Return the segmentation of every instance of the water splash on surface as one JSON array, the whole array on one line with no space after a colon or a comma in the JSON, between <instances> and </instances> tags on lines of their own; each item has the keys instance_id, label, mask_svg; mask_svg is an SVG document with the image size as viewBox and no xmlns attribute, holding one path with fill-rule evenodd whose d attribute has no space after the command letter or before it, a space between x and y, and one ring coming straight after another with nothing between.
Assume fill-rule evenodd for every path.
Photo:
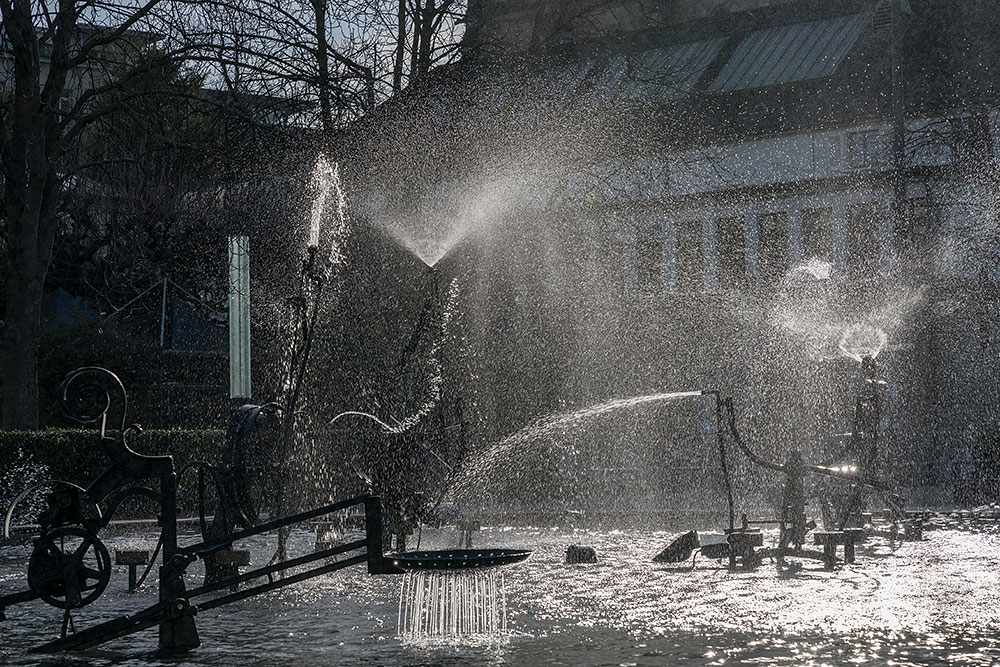
<instances>
[{"instance_id":1,"label":"water splash on surface","mask_svg":"<svg viewBox=\"0 0 1000 667\"><path fill-rule=\"evenodd\" d=\"M497 164L481 171L473 169L462 179L435 186L434 192L418 200L387 207L384 202L374 207L370 214L398 243L431 267L435 266L456 247L468 240L490 234L510 224L510 220L528 212L549 209L555 192L558 169L545 160L526 159L520 154L496 156L493 161Z\"/></svg>"},{"instance_id":2,"label":"water splash on surface","mask_svg":"<svg viewBox=\"0 0 1000 667\"><path fill-rule=\"evenodd\" d=\"M277 454L286 465L277 495L278 511L286 511L289 503L297 502L293 494L305 495L307 489L325 488L326 466L317 456L316 432L322 423L314 413L321 410L323 395L317 389L325 381L318 376L317 360L330 353L325 337L318 334L317 323L322 321L321 315L330 311L339 300L341 275L345 262L345 245L349 230L346 196L341 179L339 165L321 153L316 159L305 195L309 198L308 214L304 217L303 260L299 268L297 292L288 296L278 323L281 349L280 368L282 375L277 401L280 408L282 424L281 446Z\"/></svg>"},{"instance_id":3,"label":"water splash on surface","mask_svg":"<svg viewBox=\"0 0 1000 667\"><path fill-rule=\"evenodd\" d=\"M324 278L330 278L335 268L343 262L343 245L347 230L348 222L346 195L341 179L339 165L329 160L324 154L320 154L315 163L310 182L311 203L309 217L309 226L306 247L313 251L324 251L325 257L318 258L321 263L318 268Z\"/></svg>"},{"instance_id":4,"label":"water splash on surface","mask_svg":"<svg viewBox=\"0 0 1000 667\"><path fill-rule=\"evenodd\" d=\"M833 274L833 263L812 257L792 269L789 274L791 279L820 281L823 280L830 280Z\"/></svg>"},{"instance_id":5,"label":"water splash on surface","mask_svg":"<svg viewBox=\"0 0 1000 667\"><path fill-rule=\"evenodd\" d=\"M499 639L507 630L507 609L503 573L495 569L452 572L437 572L415 571L404 574L401 587L398 617L398 634L406 641L461 638L483 640L489 642Z\"/></svg>"},{"instance_id":6,"label":"water splash on surface","mask_svg":"<svg viewBox=\"0 0 1000 667\"><path fill-rule=\"evenodd\" d=\"M838 344L838 348L842 354L860 363L864 357L876 358L884 349L888 341L888 335L883 329L869 325L862 324L848 327L844 331Z\"/></svg>"},{"instance_id":7,"label":"water splash on surface","mask_svg":"<svg viewBox=\"0 0 1000 667\"><path fill-rule=\"evenodd\" d=\"M33 461L31 456L27 455L22 448L18 448L8 465L0 473L0 518L4 516L10 508L10 504L18 494L35 485L40 484L49 477L49 469L47 465ZM35 521L39 512L45 507L45 493L35 492L22 499L12 514L12 525L29 524ZM4 535L0 531L0 539Z\"/></svg>"}]
</instances>

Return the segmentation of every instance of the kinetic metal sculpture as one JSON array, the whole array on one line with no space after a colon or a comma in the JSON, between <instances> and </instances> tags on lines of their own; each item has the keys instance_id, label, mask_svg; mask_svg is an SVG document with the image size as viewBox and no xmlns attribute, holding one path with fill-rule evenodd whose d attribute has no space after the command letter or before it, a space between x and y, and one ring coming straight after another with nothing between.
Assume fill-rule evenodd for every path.
<instances>
[{"instance_id":1,"label":"kinetic metal sculpture","mask_svg":"<svg viewBox=\"0 0 1000 667\"><path fill-rule=\"evenodd\" d=\"M370 574L400 573L382 557L381 503L377 497L362 496L253 526L253 521L245 516L196 544L182 547L177 542L177 476L171 456L144 456L128 448L127 436L139 427L126 425L127 395L118 377L103 368L89 367L72 372L62 384L61 393L65 414L80 422L100 424L100 445L112 464L85 489L69 483L55 483L56 489L47 496L48 509L39 517L40 532L28 566L26 591L0 596L0 619L6 607L38 598L64 611L62 638L33 649L42 652L87 648L158 625L160 649L167 652L187 650L201 645L194 620L196 613L357 564L367 563ZM160 508L162 561L159 570L159 603L142 610L77 632L67 632L72 626L70 613L95 601L107 587L111 574L111 559L98 533L109 524L122 502L133 495L157 500ZM273 531L356 506L364 506L366 538L221 579L190 590L185 587L184 571L199 558L207 562L217 553L231 547L234 541ZM215 467L198 464L212 472L218 482L228 474L228 483L220 483L220 503L231 506L221 516L241 516L233 507L243 504L246 479L233 479L232 459L229 464ZM211 599L200 601L207 594L317 561L323 565L287 577ZM110 410L120 410L120 431L113 437L106 430ZM329 563L325 559L347 552L359 552L346 559ZM8 530L14 507L10 507L5 525ZM239 524L247 527L233 532L227 529Z\"/></svg>"},{"instance_id":2,"label":"kinetic metal sculpture","mask_svg":"<svg viewBox=\"0 0 1000 667\"><path fill-rule=\"evenodd\" d=\"M0 596L0 620L6 620L6 607L39 599L64 611L61 638L34 648L35 653L83 649L157 626L161 653L182 652L200 646L195 614L364 562L370 574L396 574L415 569L461 569L490 567L523 560L530 552L509 550L466 550L384 555L382 505L378 496L364 495L258 524L253 488L260 480L249 460L253 455L249 448L256 424L276 406L245 406L233 414L221 463L192 462L176 473L172 456L142 456L129 448L127 438L140 427L126 425L127 395L118 377L103 368L89 367L70 372L60 387L65 414L78 422L99 424L101 446L111 465L85 489L69 482L44 482L16 496L5 518L4 532L7 537L16 505L31 492L47 485L56 487L47 497L47 508L38 519L39 534L27 568L27 590ZM148 608L75 632L70 613L96 601L107 588L111 575L111 558L99 535L109 524L124 501L132 496L157 500L160 513L159 601ZM308 555L277 561L244 573L216 562L217 555L232 548L233 542L286 528L359 506L364 508L364 538L342 544L328 544ZM178 545L177 478L192 468L198 472L202 541L192 545ZM200 558L206 565L206 582L188 590L184 578L187 568ZM211 525L205 517L205 474L215 485L219 501ZM120 411L120 430L114 435L107 431L109 413ZM239 590L238 586L266 576L269 582ZM292 568L317 565L274 580ZM231 592L213 598L208 595L227 589ZM337 561L329 560L343 553L349 556Z\"/></svg>"},{"instance_id":3,"label":"kinetic metal sculpture","mask_svg":"<svg viewBox=\"0 0 1000 667\"><path fill-rule=\"evenodd\" d=\"M881 420L884 382L878 380L876 362L869 356L862 358L862 376L856 402L853 427L847 446L835 460L823 465L806 464L800 451L792 451L783 465L762 458L748 446L738 432L732 398L724 398L716 391L702 392L715 397L721 467L726 488L729 522L725 542L708 545L700 542L694 530L681 536L654 558L654 562L680 562L688 559L696 549L711 557L728 558L731 566L756 567L764 557L773 557L781 565L788 556L821 559L829 568L836 564L836 546L844 546L844 561L853 562L855 543L865 538L865 499L868 494L878 496L885 504L895 522L892 529L881 532L895 538L901 525L905 539L921 539L920 519L910 519L901 508L901 502L881 478L875 462L879 453L879 424ZM727 435L754 465L784 475L780 513L778 519L750 521L745 514L737 526L732 482L727 462ZM805 479L809 474L837 481L839 488L819 498L827 529L813 533L814 545L823 547L821 552L803 548L807 535L818 527L814 520L807 520ZM750 525L775 524L779 527L778 547L764 549L761 531Z\"/></svg>"}]
</instances>

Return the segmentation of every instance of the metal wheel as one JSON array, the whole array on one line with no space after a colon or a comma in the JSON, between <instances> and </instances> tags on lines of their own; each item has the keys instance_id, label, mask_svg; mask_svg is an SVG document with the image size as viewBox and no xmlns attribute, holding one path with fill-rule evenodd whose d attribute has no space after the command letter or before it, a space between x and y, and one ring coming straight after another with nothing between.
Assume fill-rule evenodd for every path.
<instances>
[{"instance_id":1,"label":"metal wheel","mask_svg":"<svg viewBox=\"0 0 1000 667\"><path fill-rule=\"evenodd\" d=\"M85 606L96 600L109 584L111 573L111 562L108 550L94 533L78 526L66 526L48 532L37 541L28 566L28 587L48 604L63 609L71 609Z\"/></svg>"}]
</instances>

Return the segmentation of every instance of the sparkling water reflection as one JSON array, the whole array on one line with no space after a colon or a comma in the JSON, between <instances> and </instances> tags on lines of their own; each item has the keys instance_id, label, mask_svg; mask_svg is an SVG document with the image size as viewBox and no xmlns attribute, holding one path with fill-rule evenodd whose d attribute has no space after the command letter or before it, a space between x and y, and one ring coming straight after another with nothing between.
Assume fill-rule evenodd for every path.
<instances>
[{"instance_id":1,"label":"sparkling water reflection","mask_svg":"<svg viewBox=\"0 0 1000 667\"><path fill-rule=\"evenodd\" d=\"M118 641L69 661L25 655L25 649L56 633L58 614L40 603L9 609L10 621L1 625L0 664L39 664L306 665L317 664L406 665L491 665L846 664L869 665L995 664L1000 661L1000 623L1000 536L994 532L928 531L922 543L864 545L857 564L830 572L810 563L794 573L780 573L771 565L752 572L731 572L703 559L695 567L654 565L651 559L676 533L534 529L486 529L479 544L535 549L530 561L504 569L509 619L506 637L490 644L405 642L397 636L399 577L370 577L359 567L198 616L204 646L184 660L161 663L150 656L156 645L153 631ZM155 592L150 586L133 597L126 594L124 573L119 572L104 598L78 616L88 624L152 602ZM7 591L21 577L28 547L4 547L0 549L0 585ZM564 565L563 556L568 544L587 544L598 550L598 564ZM455 533L443 531L422 536L425 549L454 546ZM270 558L274 543L263 540L249 544L256 564ZM295 548L308 549L311 533L293 535Z\"/></svg>"}]
</instances>

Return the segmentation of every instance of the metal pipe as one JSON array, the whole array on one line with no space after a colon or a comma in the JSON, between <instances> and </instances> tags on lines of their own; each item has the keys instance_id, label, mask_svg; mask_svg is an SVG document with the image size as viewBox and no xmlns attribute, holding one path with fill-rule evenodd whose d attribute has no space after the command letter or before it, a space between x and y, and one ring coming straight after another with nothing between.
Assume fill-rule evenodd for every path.
<instances>
[{"instance_id":1,"label":"metal pipe","mask_svg":"<svg viewBox=\"0 0 1000 667\"><path fill-rule=\"evenodd\" d=\"M722 419L723 400L719 391L715 390L702 390L702 396L713 396L715 400L716 426L720 458L726 489L729 514L729 529L731 533L735 528L735 510L732 483L728 467L724 438L723 417Z\"/></svg>"},{"instance_id":2,"label":"metal pipe","mask_svg":"<svg viewBox=\"0 0 1000 667\"><path fill-rule=\"evenodd\" d=\"M737 444L748 458L756 464L773 471L788 474L788 470L786 466L770 462L760 457L747 446L740 436L736 427L732 397L727 397L726 406L729 418L729 428ZM891 491L880 483L869 478L854 474L820 466L812 465L805 465L804 470L813 473L859 483L887 493Z\"/></svg>"},{"instance_id":3,"label":"metal pipe","mask_svg":"<svg viewBox=\"0 0 1000 667\"><path fill-rule=\"evenodd\" d=\"M235 541L287 526L365 503L373 497L369 496L361 496L351 499L335 503L280 519L273 520L255 527L227 535L224 540L210 543L206 541L189 546L181 547L178 551L183 554L193 554L201 557L226 548Z\"/></svg>"},{"instance_id":4,"label":"metal pipe","mask_svg":"<svg viewBox=\"0 0 1000 667\"><path fill-rule=\"evenodd\" d=\"M256 595L301 582L317 576L362 563L367 559L367 555L361 555L313 569L285 578L208 601L194 607L195 613L211 609Z\"/></svg>"},{"instance_id":5,"label":"metal pipe","mask_svg":"<svg viewBox=\"0 0 1000 667\"><path fill-rule=\"evenodd\" d=\"M726 410L728 414L728 419L729 429L735 441L742 451L755 463L767 469L777 472L789 473L786 467L766 460L755 454L744 442L740 436L736 427L735 416L732 396L725 399Z\"/></svg>"},{"instance_id":6,"label":"metal pipe","mask_svg":"<svg viewBox=\"0 0 1000 667\"><path fill-rule=\"evenodd\" d=\"M265 576L344 553L365 548L366 544L365 540L358 540L324 550L320 550L300 557L294 558L253 570L187 591L185 596L189 599L211 592L249 581L253 579Z\"/></svg>"}]
</instances>

